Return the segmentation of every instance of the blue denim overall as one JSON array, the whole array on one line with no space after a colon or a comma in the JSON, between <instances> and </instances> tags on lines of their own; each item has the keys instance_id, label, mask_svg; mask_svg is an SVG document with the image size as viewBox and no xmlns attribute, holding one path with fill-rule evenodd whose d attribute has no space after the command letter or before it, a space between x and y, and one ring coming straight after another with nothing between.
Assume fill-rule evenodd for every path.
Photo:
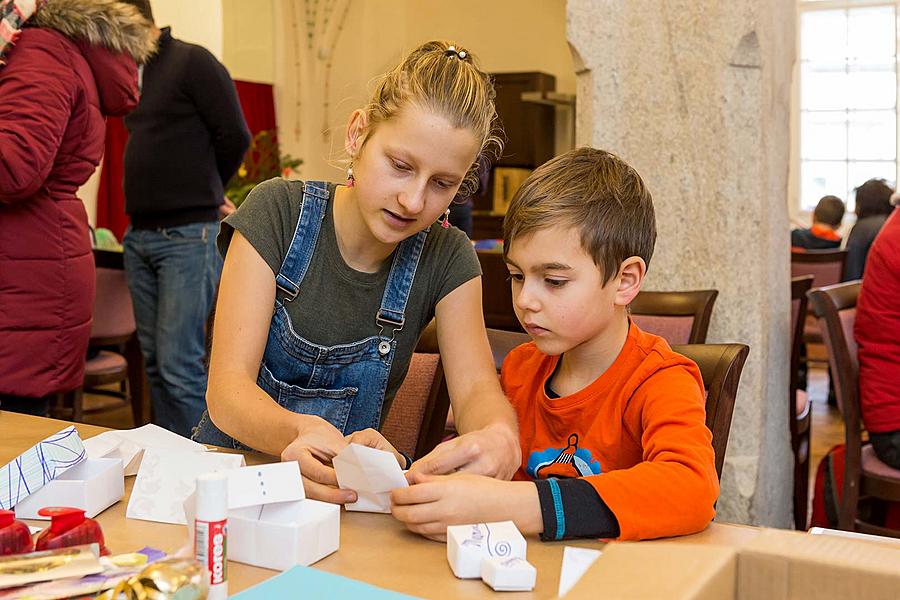
<instances>
[{"instance_id":1,"label":"blue denim overall","mask_svg":"<svg viewBox=\"0 0 900 600\"><path fill-rule=\"evenodd\" d=\"M313 255L329 197L327 184L323 182L305 182L302 206L294 236L276 279L278 291L266 347L256 383L280 405L295 413L320 416L346 435L367 428L378 428L390 371L396 348L395 334L403 328L405 310L421 253L427 236L427 229L401 242L395 252L375 324L378 334L355 342L333 346L320 346L294 333L285 305L295 299ZM192 438L198 442L239 449L249 449L218 429L205 412ZM319 312L310 307L311 319Z\"/></svg>"}]
</instances>

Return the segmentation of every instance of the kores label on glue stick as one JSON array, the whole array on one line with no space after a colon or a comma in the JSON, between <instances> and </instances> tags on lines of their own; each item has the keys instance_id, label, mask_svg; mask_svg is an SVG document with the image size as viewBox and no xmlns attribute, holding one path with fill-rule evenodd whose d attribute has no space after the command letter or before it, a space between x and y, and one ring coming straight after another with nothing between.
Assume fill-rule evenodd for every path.
<instances>
[{"instance_id":1,"label":"kores label on glue stick","mask_svg":"<svg viewBox=\"0 0 900 600\"><path fill-rule=\"evenodd\" d=\"M194 525L195 541L195 558L205 566L209 574L210 586L208 600L223 600L227 598L227 479L223 474L213 473L197 477L196 516Z\"/></svg>"}]
</instances>

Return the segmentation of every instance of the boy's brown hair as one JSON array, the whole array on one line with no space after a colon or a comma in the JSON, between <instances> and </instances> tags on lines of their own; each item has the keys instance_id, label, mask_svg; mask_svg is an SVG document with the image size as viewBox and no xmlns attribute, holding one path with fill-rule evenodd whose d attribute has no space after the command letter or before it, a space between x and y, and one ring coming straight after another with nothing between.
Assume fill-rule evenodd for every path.
<instances>
[{"instance_id":1,"label":"boy's brown hair","mask_svg":"<svg viewBox=\"0 0 900 600\"><path fill-rule=\"evenodd\" d=\"M826 195L820 199L813 213L813 220L830 226L836 228L840 226L845 212L845 203L839 198L832 195Z\"/></svg>"},{"instance_id":2,"label":"boy's brown hair","mask_svg":"<svg viewBox=\"0 0 900 600\"><path fill-rule=\"evenodd\" d=\"M651 195L638 173L620 158L608 152L588 147L582 147L558 156L539 167L527 178L512 199L503 223L504 257L515 240L540 230L556 226L574 227L580 230L581 245L601 270L605 284L615 277L622 262L632 256L638 256L649 266L656 240L655 215Z\"/></svg>"}]
</instances>

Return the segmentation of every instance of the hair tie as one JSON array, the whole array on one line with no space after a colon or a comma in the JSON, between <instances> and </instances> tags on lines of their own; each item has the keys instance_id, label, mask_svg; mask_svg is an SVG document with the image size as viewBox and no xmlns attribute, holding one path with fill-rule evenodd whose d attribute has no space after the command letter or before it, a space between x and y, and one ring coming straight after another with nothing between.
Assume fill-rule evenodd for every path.
<instances>
[{"instance_id":1,"label":"hair tie","mask_svg":"<svg viewBox=\"0 0 900 600\"><path fill-rule=\"evenodd\" d=\"M458 51L455 47L451 45L444 53L446 57L456 57L464 61L468 56L467 51L463 50Z\"/></svg>"}]
</instances>

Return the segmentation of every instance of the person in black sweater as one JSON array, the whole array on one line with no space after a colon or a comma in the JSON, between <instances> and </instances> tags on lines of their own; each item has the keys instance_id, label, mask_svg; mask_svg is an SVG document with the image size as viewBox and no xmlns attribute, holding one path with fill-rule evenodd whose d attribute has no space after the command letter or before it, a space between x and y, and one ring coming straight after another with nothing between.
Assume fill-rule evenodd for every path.
<instances>
[{"instance_id":1,"label":"person in black sweater","mask_svg":"<svg viewBox=\"0 0 900 600\"><path fill-rule=\"evenodd\" d=\"M124 120L130 136L125 151L124 191L131 225L124 238L124 261L133 303L139 341L145 360L155 423L187 437L206 408L205 329L223 264L215 245L219 215L234 209L225 199L224 186L238 169L251 140L233 82L225 67L207 49L173 38L169 27L158 30L158 53L144 66L141 75L141 99L137 108ZM128 0L153 22L149 0Z\"/></svg>"}]
</instances>

